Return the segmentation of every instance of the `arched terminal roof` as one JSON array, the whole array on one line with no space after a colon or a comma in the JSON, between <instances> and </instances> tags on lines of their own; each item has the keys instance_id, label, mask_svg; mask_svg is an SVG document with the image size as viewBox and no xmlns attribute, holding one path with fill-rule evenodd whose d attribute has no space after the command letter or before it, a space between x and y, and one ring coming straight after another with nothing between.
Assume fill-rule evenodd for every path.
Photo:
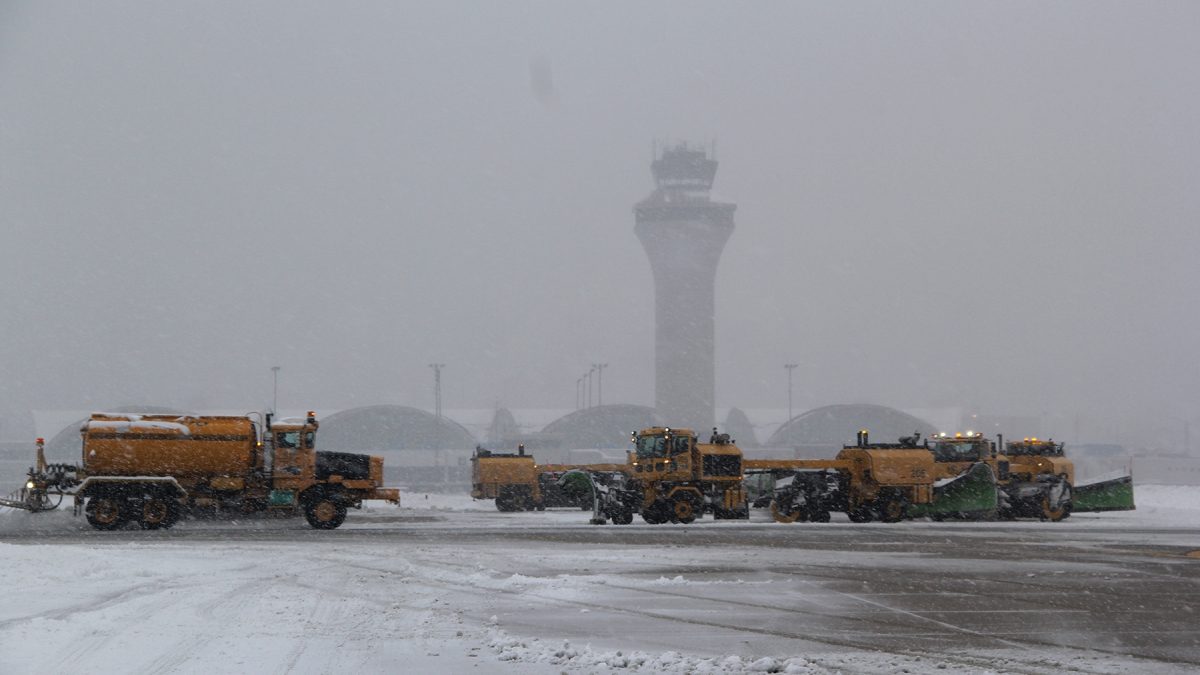
<instances>
[{"instance_id":1,"label":"arched terminal roof","mask_svg":"<svg viewBox=\"0 0 1200 675\"><path fill-rule=\"evenodd\" d=\"M357 452L412 449L472 449L478 441L460 424L444 416L440 418L430 412L410 407L391 405L378 405L346 409L320 420L318 436L318 449Z\"/></svg>"},{"instance_id":2,"label":"arched terminal roof","mask_svg":"<svg viewBox=\"0 0 1200 675\"><path fill-rule=\"evenodd\" d=\"M871 404L840 404L818 408L793 417L773 434L766 445L777 447L801 447L814 449L837 450L845 444L853 443L858 430L867 429L873 442L896 442L899 437L912 435L914 431L926 438L937 431L932 425L918 418L891 407Z\"/></svg>"},{"instance_id":3,"label":"arched terminal roof","mask_svg":"<svg viewBox=\"0 0 1200 675\"><path fill-rule=\"evenodd\" d=\"M572 412L547 425L541 433L546 436L559 439L562 447L570 449L589 448L623 448L629 443L630 433L649 427L663 425L652 407L624 404L616 404L590 407ZM705 430L696 430L699 435Z\"/></svg>"}]
</instances>

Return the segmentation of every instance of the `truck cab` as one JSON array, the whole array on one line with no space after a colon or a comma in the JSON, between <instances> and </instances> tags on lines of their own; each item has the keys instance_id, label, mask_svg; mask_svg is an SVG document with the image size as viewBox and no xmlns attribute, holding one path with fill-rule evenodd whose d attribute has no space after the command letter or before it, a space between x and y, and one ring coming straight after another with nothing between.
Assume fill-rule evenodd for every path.
<instances>
[{"instance_id":1,"label":"truck cab","mask_svg":"<svg viewBox=\"0 0 1200 675\"><path fill-rule=\"evenodd\" d=\"M971 465L980 462L995 464L998 460L995 444L978 432L969 431L952 434L942 433L933 437L929 444L935 464L939 467L935 472L938 479L959 475Z\"/></svg>"},{"instance_id":2,"label":"truck cab","mask_svg":"<svg viewBox=\"0 0 1200 675\"><path fill-rule=\"evenodd\" d=\"M629 454L629 463L636 477L650 481L686 481L692 479L693 455L696 445L696 435L692 430L666 427L652 427L633 434L632 441L635 450Z\"/></svg>"},{"instance_id":3,"label":"truck cab","mask_svg":"<svg viewBox=\"0 0 1200 675\"><path fill-rule=\"evenodd\" d=\"M314 414L302 419L285 419L272 422L267 433L266 451L263 456L272 479L272 487L279 490L302 489L312 484L316 471L316 432L319 426Z\"/></svg>"},{"instance_id":4,"label":"truck cab","mask_svg":"<svg viewBox=\"0 0 1200 675\"><path fill-rule=\"evenodd\" d=\"M627 464L631 480L642 490L641 512L644 520L654 524L668 522L690 523L709 509L717 518L739 518L748 513L743 485L742 452L726 434L717 434L715 429L708 443L699 443L695 431L685 428L651 427L632 434L631 439L634 449L628 453Z\"/></svg>"},{"instance_id":5,"label":"truck cab","mask_svg":"<svg viewBox=\"0 0 1200 675\"><path fill-rule=\"evenodd\" d=\"M1045 439L1032 437L1006 443L1005 450L1013 475L1024 480L1032 480L1036 475L1049 474L1063 476L1071 485L1075 485L1074 463L1064 456L1064 444Z\"/></svg>"}]
</instances>

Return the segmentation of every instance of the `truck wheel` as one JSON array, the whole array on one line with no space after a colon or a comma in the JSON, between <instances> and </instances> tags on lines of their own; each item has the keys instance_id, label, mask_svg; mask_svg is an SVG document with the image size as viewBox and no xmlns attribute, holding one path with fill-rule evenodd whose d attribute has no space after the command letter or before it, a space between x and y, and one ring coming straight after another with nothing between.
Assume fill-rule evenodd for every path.
<instances>
[{"instance_id":1,"label":"truck wheel","mask_svg":"<svg viewBox=\"0 0 1200 675\"><path fill-rule=\"evenodd\" d=\"M1060 479L1046 489L1041 499L1040 510L1041 519L1056 522L1063 520L1070 515L1072 506L1071 501L1072 493L1070 484L1064 479Z\"/></svg>"},{"instance_id":2,"label":"truck wheel","mask_svg":"<svg viewBox=\"0 0 1200 675\"><path fill-rule=\"evenodd\" d=\"M872 522L874 515L869 507L863 506L855 507L847 511L847 514L850 520L855 523L863 523Z\"/></svg>"},{"instance_id":3,"label":"truck wheel","mask_svg":"<svg viewBox=\"0 0 1200 675\"><path fill-rule=\"evenodd\" d=\"M632 510L623 509L612 514L611 518L614 524L621 525L626 525L632 523L634 515Z\"/></svg>"},{"instance_id":4,"label":"truck wheel","mask_svg":"<svg viewBox=\"0 0 1200 675\"><path fill-rule=\"evenodd\" d=\"M109 497L94 497L89 500L85 509L85 513L88 523L97 530L115 530L125 522L122 516L122 505L120 501Z\"/></svg>"},{"instance_id":5,"label":"truck wheel","mask_svg":"<svg viewBox=\"0 0 1200 675\"><path fill-rule=\"evenodd\" d=\"M142 501L140 510L137 518L138 522L143 529L152 530L170 528L179 518L179 507L177 502L172 498L152 497Z\"/></svg>"},{"instance_id":6,"label":"truck wheel","mask_svg":"<svg viewBox=\"0 0 1200 675\"><path fill-rule=\"evenodd\" d=\"M672 521L684 524L688 524L695 521L699 510L693 498L684 494L672 501L670 518Z\"/></svg>"},{"instance_id":7,"label":"truck wheel","mask_svg":"<svg viewBox=\"0 0 1200 675\"><path fill-rule=\"evenodd\" d=\"M900 522L905 517L907 506L903 497L897 495L893 495L886 498L880 506L879 512L881 521L887 523L893 523Z\"/></svg>"},{"instance_id":8,"label":"truck wheel","mask_svg":"<svg viewBox=\"0 0 1200 675\"><path fill-rule=\"evenodd\" d=\"M792 523L807 520L807 514L804 509L790 502L781 503L777 500L771 500L769 508L772 517L775 522L784 523Z\"/></svg>"},{"instance_id":9,"label":"truck wheel","mask_svg":"<svg viewBox=\"0 0 1200 675\"><path fill-rule=\"evenodd\" d=\"M309 524L315 529L331 530L337 528L344 522L347 512L345 507L327 498L321 497L308 502L305 507L305 517Z\"/></svg>"},{"instance_id":10,"label":"truck wheel","mask_svg":"<svg viewBox=\"0 0 1200 675\"><path fill-rule=\"evenodd\" d=\"M667 522L670 518L670 507L661 501L656 501L641 512L643 520L650 524L662 524Z\"/></svg>"}]
</instances>

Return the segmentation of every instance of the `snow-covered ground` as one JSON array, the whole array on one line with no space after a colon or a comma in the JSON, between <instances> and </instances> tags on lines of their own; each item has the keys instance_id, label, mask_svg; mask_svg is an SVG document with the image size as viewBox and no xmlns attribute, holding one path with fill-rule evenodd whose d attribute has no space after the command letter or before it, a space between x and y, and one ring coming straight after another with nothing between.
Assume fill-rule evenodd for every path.
<instances>
[{"instance_id":1,"label":"snow-covered ground","mask_svg":"<svg viewBox=\"0 0 1200 675\"><path fill-rule=\"evenodd\" d=\"M1190 543L1199 550L1200 488L1138 485L1136 512L1075 515L1065 523L904 523L897 525L777 525L758 512L751 523L702 521L690 526L592 526L578 509L501 515L492 504L459 496L407 494L403 508L372 504L334 532L313 532L301 521L185 522L168 532L95 532L67 509L38 515L0 509L0 586L0 674L88 671L107 673L664 672L924 673L929 672L1193 672L1200 660L1200 645L1161 659L1132 655L1103 630L1088 635L1089 611L1057 599L1047 605L975 606L978 600L1002 602L993 592L950 591L922 585L953 576L981 586L1001 581L1044 589L1086 576L1089 590L1165 582L1184 613L1200 598L1196 575L1172 577L1200 563L1177 553ZM970 538L1033 547L1054 543L1082 554L972 558L938 542ZM1121 546L1153 548L1136 556L1165 555L1149 579L1123 563ZM912 579L910 587L873 577L884 566ZM1061 633L1034 640L1031 624L1056 626Z\"/></svg>"}]
</instances>

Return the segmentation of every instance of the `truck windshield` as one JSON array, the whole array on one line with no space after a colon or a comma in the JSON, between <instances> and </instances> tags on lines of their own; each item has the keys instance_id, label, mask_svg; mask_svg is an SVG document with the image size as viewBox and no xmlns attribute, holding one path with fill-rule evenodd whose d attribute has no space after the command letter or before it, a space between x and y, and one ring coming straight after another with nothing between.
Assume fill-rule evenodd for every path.
<instances>
[{"instance_id":1,"label":"truck windshield","mask_svg":"<svg viewBox=\"0 0 1200 675\"><path fill-rule=\"evenodd\" d=\"M667 439L662 436L642 436L637 439L636 449L638 458L642 459L651 458L659 458L667 456Z\"/></svg>"},{"instance_id":2,"label":"truck windshield","mask_svg":"<svg viewBox=\"0 0 1200 675\"><path fill-rule=\"evenodd\" d=\"M940 462L977 461L981 459L980 446L975 443L967 442L938 442L933 446L934 460Z\"/></svg>"},{"instance_id":3,"label":"truck windshield","mask_svg":"<svg viewBox=\"0 0 1200 675\"><path fill-rule=\"evenodd\" d=\"M688 436L674 436L670 437L658 436L644 436L637 439L637 457L642 458L660 458L682 454L685 454L690 451L692 438Z\"/></svg>"},{"instance_id":4,"label":"truck windshield","mask_svg":"<svg viewBox=\"0 0 1200 675\"><path fill-rule=\"evenodd\" d=\"M299 432L284 432L276 434L276 446L280 448L294 449L299 447Z\"/></svg>"},{"instance_id":5,"label":"truck windshield","mask_svg":"<svg viewBox=\"0 0 1200 675\"><path fill-rule=\"evenodd\" d=\"M1013 444L1008 446L1008 454L1012 456L1061 456L1063 453L1060 445L1045 443L1037 444Z\"/></svg>"}]
</instances>

